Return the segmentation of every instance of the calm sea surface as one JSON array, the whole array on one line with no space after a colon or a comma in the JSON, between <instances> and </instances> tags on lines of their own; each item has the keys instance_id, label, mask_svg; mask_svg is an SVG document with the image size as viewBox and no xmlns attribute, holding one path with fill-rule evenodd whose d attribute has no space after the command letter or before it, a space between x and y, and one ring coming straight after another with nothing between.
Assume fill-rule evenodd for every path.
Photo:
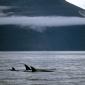
<instances>
[{"instance_id":1,"label":"calm sea surface","mask_svg":"<svg viewBox=\"0 0 85 85\"><path fill-rule=\"evenodd\" d=\"M0 85L85 85L85 52L78 53L74 52L75 53L67 52L0 52ZM53 69L53 72L23 72L22 70L25 70L24 63L28 65L31 65L35 67L36 68L42 69L44 68L49 69ZM8 69L12 68L10 67L14 67L18 70L20 70L21 71L9 71Z\"/></svg>"}]
</instances>

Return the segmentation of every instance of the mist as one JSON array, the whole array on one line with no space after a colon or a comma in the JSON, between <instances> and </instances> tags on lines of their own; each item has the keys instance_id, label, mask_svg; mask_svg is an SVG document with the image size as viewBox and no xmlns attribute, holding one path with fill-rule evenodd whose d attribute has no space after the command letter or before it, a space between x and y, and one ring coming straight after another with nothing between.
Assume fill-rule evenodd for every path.
<instances>
[{"instance_id":1,"label":"mist","mask_svg":"<svg viewBox=\"0 0 85 85\"><path fill-rule=\"evenodd\" d=\"M66 26L81 25L85 25L85 18L79 17L72 17L58 16L37 16L39 17L35 16L34 17L20 16L10 16L8 17L0 17L0 25L15 25L24 26L28 26L32 29L34 29L38 31L42 31L46 29L46 27L59 27Z\"/></svg>"}]
</instances>

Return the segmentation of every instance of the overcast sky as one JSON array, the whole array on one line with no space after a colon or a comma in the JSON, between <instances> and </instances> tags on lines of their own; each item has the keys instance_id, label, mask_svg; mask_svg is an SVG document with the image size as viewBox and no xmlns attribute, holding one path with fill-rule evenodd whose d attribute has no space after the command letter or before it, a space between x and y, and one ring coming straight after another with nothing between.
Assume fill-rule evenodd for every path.
<instances>
[{"instance_id":1,"label":"overcast sky","mask_svg":"<svg viewBox=\"0 0 85 85\"><path fill-rule=\"evenodd\" d=\"M83 9L85 9L85 0L65 0L68 1L70 3L71 3Z\"/></svg>"}]
</instances>

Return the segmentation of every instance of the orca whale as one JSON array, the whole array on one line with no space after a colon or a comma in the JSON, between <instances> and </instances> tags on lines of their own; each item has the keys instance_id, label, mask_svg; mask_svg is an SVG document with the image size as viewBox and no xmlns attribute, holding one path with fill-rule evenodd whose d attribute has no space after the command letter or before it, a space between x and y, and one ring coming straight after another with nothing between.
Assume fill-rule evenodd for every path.
<instances>
[{"instance_id":1,"label":"orca whale","mask_svg":"<svg viewBox=\"0 0 85 85\"><path fill-rule=\"evenodd\" d=\"M15 71L17 70L13 67L9 70L14 71Z\"/></svg>"},{"instance_id":2,"label":"orca whale","mask_svg":"<svg viewBox=\"0 0 85 85\"><path fill-rule=\"evenodd\" d=\"M12 71L17 71L28 72L53 72L53 70L52 69L48 70L50 69L38 69L32 66L29 67L28 65L24 64L25 68L25 70L24 71L22 70L17 70L13 67L9 70Z\"/></svg>"},{"instance_id":3,"label":"orca whale","mask_svg":"<svg viewBox=\"0 0 85 85\"><path fill-rule=\"evenodd\" d=\"M32 72L53 72L53 70L43 69L36 69L35 67L31 66L29 67L28 65L24 64L24 65L27 70L26 71L30 70ZM29 68L30 68L30 69L29 70Z\"/></svg>"},{"instance_id":4,"label":"orca whale","mask_svg":"<svg viewBox=\"0 0 85 85\"><path fill-rule=\"evenodd\" d=\"M36 69L32 66L30 66L32 70L32 72L53 72L53 70L45 69Z\"/></svg>"},{"instance_id":5,"label":"orca whale","mask_svg":"<svg viewBox=\"0 0 85 85\"><path fill-rule=\"evenodd\" d=\"M27 70L31 70L31 69L28 65L24 64L24 65L26 69Z\"/></svg>"},{"instance_id":6,"label":"orca whale","mask_svg":"<svg viewBox=\"0 0 85 85\"><path fill-rule=\"evenodd\" d=\"M32 72L36 72L37 70L32 66L30 66L32 71Z\"/></svg>"}]
</instances>

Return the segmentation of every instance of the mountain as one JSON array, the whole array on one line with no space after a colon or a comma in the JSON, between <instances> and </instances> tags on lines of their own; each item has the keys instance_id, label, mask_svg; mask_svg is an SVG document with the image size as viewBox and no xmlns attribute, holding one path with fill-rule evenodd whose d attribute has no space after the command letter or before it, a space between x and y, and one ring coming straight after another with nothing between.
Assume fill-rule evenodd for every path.
<instances>
[{"instance_id":1,"label":"mountain","mask_svg":"<svg viewBox=\"0 0 85 85\"><path fill-rule=\"evenodd\" d=\"M66 2L64 1L66 0L0 0L0 5L7 6L12 6L12 8L8 10L8 12L12 12L16 15L20 15L33 16L49 16L47 15L51 16L55 15L64 16L79 16L78 11L81 9L77 7Z\"/></svg>"}]
</instances>

